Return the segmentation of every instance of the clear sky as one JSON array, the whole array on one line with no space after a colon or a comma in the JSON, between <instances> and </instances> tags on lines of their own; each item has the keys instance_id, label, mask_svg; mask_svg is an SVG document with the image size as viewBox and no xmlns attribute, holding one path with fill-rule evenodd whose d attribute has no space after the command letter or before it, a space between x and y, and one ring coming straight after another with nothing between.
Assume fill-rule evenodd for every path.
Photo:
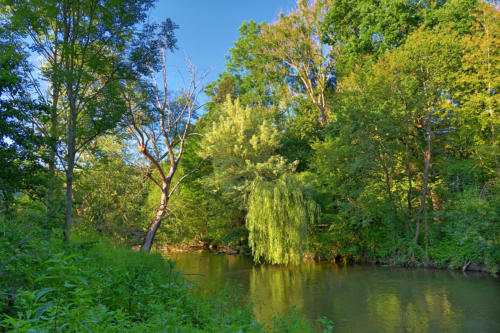
<instances>
[{"instance_id":1,"label":"clear sky","mask_svg":"<svg viewBox=\"0 0 500 333\"><path fill-rule=\"evenodd\" d=\"M218 74L225 69L225 57L239 36L238 28L245 21L253 20L257 22L272 22L276 21L280 12L286 13L295 7L296 0L159 0L150 14L151 21L160 22L166 18L171 18L179 27L176 33L178 40L179 49L168 56L169 89L175 90L183 83L179 79L178 70L185 71L184 55L188 56L200 72L211 69L206 81L208 83L216 79ZM204 102L204 95L201 102Z\"/></svg>"}]
</instances>

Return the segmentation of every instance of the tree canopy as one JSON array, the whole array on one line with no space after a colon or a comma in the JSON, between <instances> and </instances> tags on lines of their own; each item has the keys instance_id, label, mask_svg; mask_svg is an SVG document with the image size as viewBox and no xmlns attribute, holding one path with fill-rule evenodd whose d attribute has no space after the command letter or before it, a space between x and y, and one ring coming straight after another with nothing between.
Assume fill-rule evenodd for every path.
<instances>
[{"instance_id":1,"label":"tree canopy","mask_svg":"<svg viewBox=\"0 0 500 333\"><path fill-rule=\"evenodd\" d=\"M304 257L347 262L365 261L411 266L423 265L466 269L471 265L487 265L491 273L499 270L498 202L499 162L499 101L498 6L493 2L460 0L439 1L339 0L298 1L295 7L272 22L242 22L238 37L227 56L226 68L205 87L193 64L188 65L189 78L183 90L175 91L169 86L168 55L176 51L178 26L170 18L158 23L146 20L153 1L27 1L3 0L2 7L1 103L1 125L0 157L5 170L0 176L3 200L15 210L15 203L30 199L44 207L46 217L60 224L64 206L66 240L71 227L86 232L93 230L121 242L150 248L181 242L253 254L254 260L282 264L298 264ZM197 99L203 88L208 100L205 106Z\"/></svg>"}]
</instances>

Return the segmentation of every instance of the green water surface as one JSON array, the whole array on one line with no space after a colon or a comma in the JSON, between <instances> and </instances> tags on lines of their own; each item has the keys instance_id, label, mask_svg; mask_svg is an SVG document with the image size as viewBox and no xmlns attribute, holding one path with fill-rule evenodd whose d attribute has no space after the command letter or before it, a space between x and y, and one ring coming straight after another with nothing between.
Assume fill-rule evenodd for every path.
<instances>
[{"instance_id":1,"label":"green water surface","mask_svg":"<svg viewBox=\"0 0 500 333\"><path fill-rule=\"evenodd\" d=\"M335 323L335 333L352 332L500 332L500 281L485 274L423 269L407 269L365 265L341 266L328 263L304 264L297 267L285 267L266 265L254 265L250 257L235 255L216 255L209 253L168 254L176 263L178 269L203 292L221 292L242 294L245 301L251 301L258 321L267 322L276 314L284 313L295 305L300 315L312 320L325 316Z\"/></svg>"}]
</instances>

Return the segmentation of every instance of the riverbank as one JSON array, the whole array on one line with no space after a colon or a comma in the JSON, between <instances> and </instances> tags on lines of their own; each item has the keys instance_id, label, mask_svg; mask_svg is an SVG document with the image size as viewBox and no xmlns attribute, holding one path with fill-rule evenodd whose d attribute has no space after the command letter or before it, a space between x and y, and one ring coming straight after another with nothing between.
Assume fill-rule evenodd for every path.
<instances>
[{"instance_id":1,"label":"riverbank","mask_svg":"<svg viewBox=\"0 0 500 333\"><path fill-rule=\"evenodd\" d=\"M497 274L492 274L491 273L487 265L483 263L477 264L467 261L464 265L458 264L453 265L450 263L446 264L429 261L429 262L420 264L412 263L396 263L395 261L365 260L354 261L332 260L323 259L313 255L305 253L303 262L307 263L311 262L318 263L339 263L344 265L349 264L365 264L391 267L410 268L416 268L433 269L457 271L468 272L478 272L491 274L491 275L497 277ZM251 252L246 249L236 248L225 246L210 246L200 243L196 244L177 244L161 245L157 247L157 251L164 253L169 253L173 254L182 253L201 253L205 252L214 254L215 255L235 255L252 256Z\"/></svg>"},{"instance_id":2,"label":"riverbank","mask_svg":"<svg viewBox=\"0 0 500 333\"><path fill-rule=\"evenodd\" d=\"M13 235L2 240L0 255L0 331L29 331L27 330L78 332L84 331L101 332L239 332L282 332L284 325L292 332L309 331L308 326L296 318L283 319L271 327L265 327L256 321L248 305L235 307L239 295L235 294L214 296L198 295L184 279L175 268L175 263L162 257L158 253L146 254L115 246L102 239L90 240L74 239L67 245L52 237L29 237L20 246Z\"/></svg>"}]
</instances>

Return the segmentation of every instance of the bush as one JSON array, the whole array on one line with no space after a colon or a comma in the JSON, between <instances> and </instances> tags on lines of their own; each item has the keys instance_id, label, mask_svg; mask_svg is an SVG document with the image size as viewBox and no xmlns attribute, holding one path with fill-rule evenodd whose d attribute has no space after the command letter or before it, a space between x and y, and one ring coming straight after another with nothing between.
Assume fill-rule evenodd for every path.
<instances>
[{"instance_id":1,"label":"bush","mask_svg":"<svg viewBox=\"0 0 500 333\"><path fill-rule=\"evenodd\" d=\"M442 239L440 243L433 249L431 254L438 263L449 265L452 268L458 268L464 266L469 262L475 264L486 264L490 272L495 275L500 269L500 226L498 222L500 217L499 195L483 193L477 189L470 188L462 193L457 194L456 198L452 201L451 208L440 215L447 224L443 227Z\"/></svg>"}]
</instances>

